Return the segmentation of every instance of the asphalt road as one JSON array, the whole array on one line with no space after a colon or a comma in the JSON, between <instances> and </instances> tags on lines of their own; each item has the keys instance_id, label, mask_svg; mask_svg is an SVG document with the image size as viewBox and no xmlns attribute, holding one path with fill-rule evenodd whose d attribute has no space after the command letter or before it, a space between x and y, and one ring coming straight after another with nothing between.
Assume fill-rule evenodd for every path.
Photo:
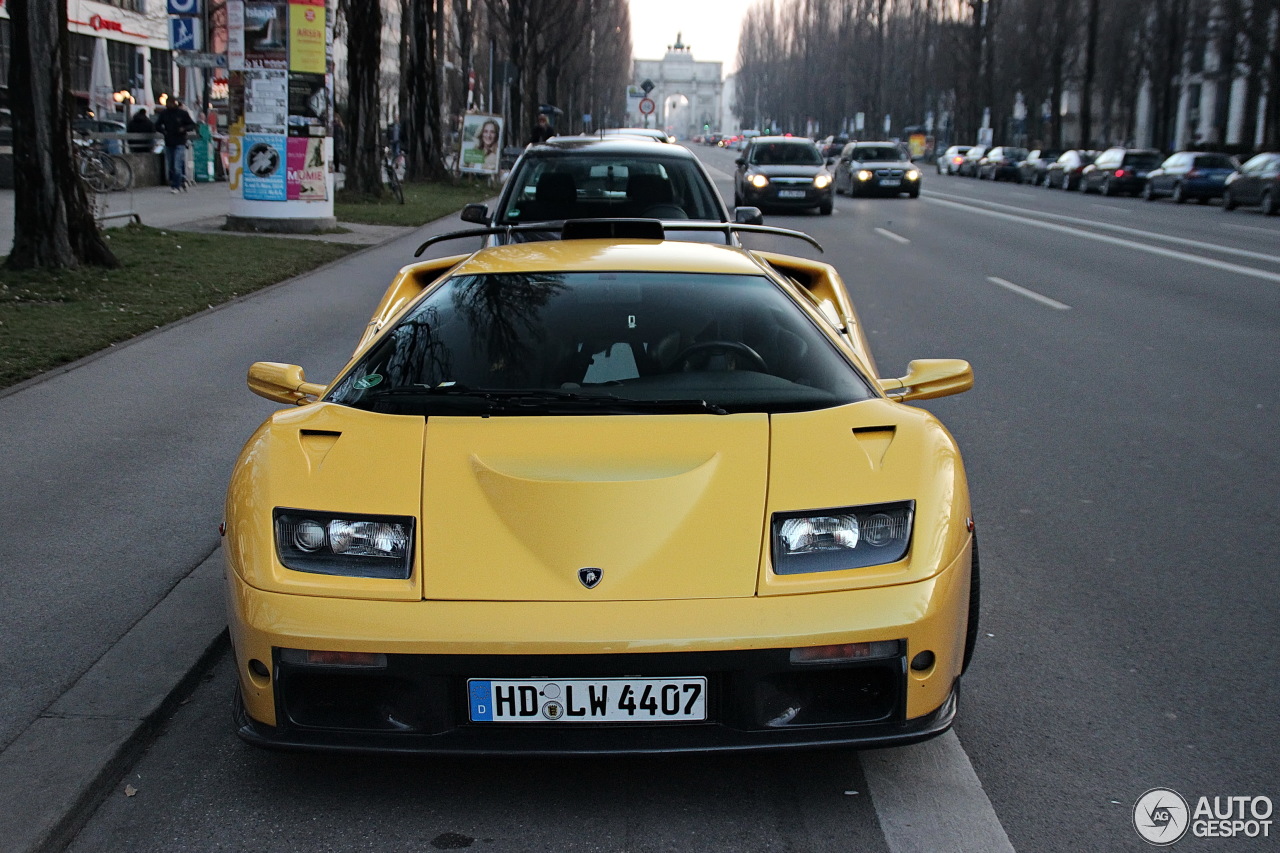
<instances>
[{"instance_id":1,"label":"asphalt road","mask_svg":"<svg viewBox=\"0 0 1280 853\"><path fill-rule=\"evenodd\" d=\"M834 215L768 216L767 221L814 234L847 280L883 374L901 373L910 358L946 356L970 359L978 380L970 393L925 404L946 422L965 452L983 551L984 594L981 641L962 696L957 736L1014 847L1021 851L1148 850L1132 828L1133 803L1147 789L1169 786L1187 798L1265 795L1280 801L1280 628L1275 553L1280 389L1280 222L1252 211L1100 197L941 177L927 170L921 199L838 199ZM223 660L81 833L74 851L121 850L604 850L899 850L880 804L865 796L870 768L893 754L829 751L765 757L531 761L351 760L260 752L237 742L230 730L231 671ZM131 597L148 595L209 551L230 460L254 421L271 408L242 390L244 363L257 358L301 362L318 381L336 368L410 241L401 242L228 310L201 364L168 364L186 393L87 371L69 392L84 400L85 416L26 439L38 457L16 473L66 487L31 508L11 497L0 512L22 511L25 531L52 516L83 535L45 538L49 577L3 595L48 591L30 622L125 621ZM136 412L138 446L101 448L103 470L133 471L118 487L76 491L76 472L57 467L59 442L92 442L94 408L107 406ZM1275 850L1275 832L1260 841L1185 838L1176 850ZM108 605L67 615L58 589L87 583ZM104 531L94 510L120 503L136 508L136 523ZM135 577L97 577L86 544L105 561L138 560ZM698 148L731 199L732 153ZM930 824L964 805L945 799L915 806L915 821ZM167 355L136 346L141 372ZM10 706L26 694L9 679L0 696ZM54 654L47 633L26 654ZM65 642L82 646L93 633L78 628ZM808 255L801 243L770 243Z\"/></svg>"}]
</instances>

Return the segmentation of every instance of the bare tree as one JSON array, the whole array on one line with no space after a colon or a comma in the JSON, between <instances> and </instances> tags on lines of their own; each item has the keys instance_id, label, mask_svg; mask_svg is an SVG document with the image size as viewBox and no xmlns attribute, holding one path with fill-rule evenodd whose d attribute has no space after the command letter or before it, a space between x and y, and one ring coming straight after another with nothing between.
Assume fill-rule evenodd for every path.
<instances>
[{"instance_id":1,"label":"bare tree","mask_svg":"<svg viewBox=\"0 0 1280 853\"><path fill-rule=\"evenodd\" d=\"M347 188L357 193L379 196L383 193L381 169L383 147L380 130L381 111L379 86L381 59L382 16L380 3L363 0L342 0L342 9L345 13L348 53L347 75L348 81L348 136L350 149L345 179Z\"/></svg>"},{"instance_id":2,"label":"bare tree","mask_svg":"<svg viewBox=\"0 0 1280 853\"><path fill-rule=\"evenodd\" d=\"M14 245L5 265L10 269L71 268L87 265L116 267L120 265L99 231L85 186L78 176L71 127L71 102L66 84L70 78L66 0L9 0L12 40L9 74L10 96L13 124L13 151L15 199Z\"/></svg>"}]
</instances>

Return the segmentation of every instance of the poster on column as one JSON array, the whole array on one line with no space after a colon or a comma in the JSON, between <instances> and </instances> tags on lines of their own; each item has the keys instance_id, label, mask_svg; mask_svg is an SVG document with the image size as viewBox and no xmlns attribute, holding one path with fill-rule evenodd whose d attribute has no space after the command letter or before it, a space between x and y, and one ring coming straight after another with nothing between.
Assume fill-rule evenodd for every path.
<instances>
[{"instance_id":1,"label":"poster on column","mask_svg":"<svg viewBox=\"0 0 1280 853\"><path fill-rule=\"evenodd\" d=\"M243 0L227 0L227 7L228 69L232 71L242 71L245 67L245 16Z\"/></svg>"},{"instance_id":2,"label":"poster on column","mask_svg":"<svg viewBox=\"0 0 1280 853\"><path fill-rule=\"evenodd\" d=\"M288 74L284 71L259 71L244 71L244 119L248 132L285 134L288 114Z\"/></svg>"},{"instance_id":3,"label":"poster on column","mask_svg":"<svg viewBox=\"0 0 1280 853\"><path fill-rule=\"evenodd\" d=\"M289 137L288 142L288 165L287 196L289 200L312 201L323 201L327 199L326 166L324 158L324 138Z\"/></svg>"},{"instance_id":4,"label":"poster on column","mask_svg":"<svg viewBox=\"0 0 1280 853\"><path fill-rule=\"evenodd\" d=\"M290 73L288 84L288 136L325 136L329 121L329 100L325 77L323 74Z\"/></svg>"},{"instance_id":5,"label":"poster on column","mask_svg":"<svg viewBox=\"0 0 1280 853\"><path fill-rule=\"evenodd\" d=\"M289 67L290 71L324 74L326 70L326 0L289 0Z\"/></svg>"},{"instance_id":6,"label":"poster on column","mask_svg":"<svg viewBox=\"0 0 1280 853\"><path fill-rule=\"evenodd\" d=\"M287 38L288 30L287 4L278 0L244 0L244 62L246 68L273 69L287 70L288 64Z\"/></svg>"},{"instance_id":7,"label":"poster on column","mask_svg":"<svg viewBox=\"0 0 1280 853\"><path fill-rule=\"evenodd\" d=\"M243 143L243 198L247 200L270 201L284 201L288 200L286 171L287 167L287 136L273 134L246 134Z\"/></svg>"}]
</instances>

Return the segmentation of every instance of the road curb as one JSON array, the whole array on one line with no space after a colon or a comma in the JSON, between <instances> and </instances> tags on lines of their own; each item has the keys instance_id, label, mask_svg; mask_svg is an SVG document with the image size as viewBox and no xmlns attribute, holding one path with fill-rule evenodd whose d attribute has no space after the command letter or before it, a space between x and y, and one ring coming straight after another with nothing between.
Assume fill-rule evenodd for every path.
<instances>
[{"instance_id":1,"label":"road curb","mask_svg":"<svg viewBox=\"0 0 1280 853\"><path fill-rule=\"evenodd\" d=\"M0 834L4 850L16 853L55 853L71 842L124 770L148 747L152 737L200 677L228 645L222 590L223 560L220 548L182 579L165 596L0 754Z\"/></svg>"}]
</instances>

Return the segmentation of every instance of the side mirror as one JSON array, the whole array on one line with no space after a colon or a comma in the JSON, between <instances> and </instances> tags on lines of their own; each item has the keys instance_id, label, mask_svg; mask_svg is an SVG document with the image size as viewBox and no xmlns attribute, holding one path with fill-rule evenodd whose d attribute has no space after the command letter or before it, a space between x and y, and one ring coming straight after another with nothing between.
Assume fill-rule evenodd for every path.
<instances>
[{"instance_id":1,"label":"side mirror","mask_svg":"<svg viewBox=\"0 0 1280 853\"><path fill-rule=\"evenodd\" d=\"M461 218L463 221L485 225L489 225L489 215L486 205L475 203L465 205L461 213Z\"/></svg>"},{"instance_id":2,"label":"side mirror","mask_svg":"<svg viewBox=\"0 0 1280 853\"><path fill-rule=\"evenodd\" d=\"M744 206L734 208L734 222L738 224L760 225L764 225L764 218L762 212L758 207Z\"/></svg>"},{"instance_id":3,"label":"side mirror","mask_svg":"<svg viewBox=\"0 0 1280 853\"><path fill-rule=\"evenodd\" d=\"M956 359L920 359L909 362L907 376L879 380L880 387L890 398L902 402L943 397L967 391L973 386L974 378L971 366L967 361Z\"/></svg>"},{"instance_id":4,"label":"side mirror","mask_svg":"<svg viewBox=\"0 0 1280 853\"><path fill-rule=\"evenodd\" d=\"M735 164L739 166L745 166L746 164L745 158L740 157L735 160Z\"/></svg>"},{"instance_id":5,"label":"side mirror","mask_svg":"<svg viewBox=\"0 0 1280 853\"><path fill-rule=\"evenodd\" d=\"M303 369L296 365L267 362L257 362L250 366L247 379L248 386L253 393L275 402L299 405L310 402L324 394L326 386L306 381Z\"/></svg>"}]
</instances>

